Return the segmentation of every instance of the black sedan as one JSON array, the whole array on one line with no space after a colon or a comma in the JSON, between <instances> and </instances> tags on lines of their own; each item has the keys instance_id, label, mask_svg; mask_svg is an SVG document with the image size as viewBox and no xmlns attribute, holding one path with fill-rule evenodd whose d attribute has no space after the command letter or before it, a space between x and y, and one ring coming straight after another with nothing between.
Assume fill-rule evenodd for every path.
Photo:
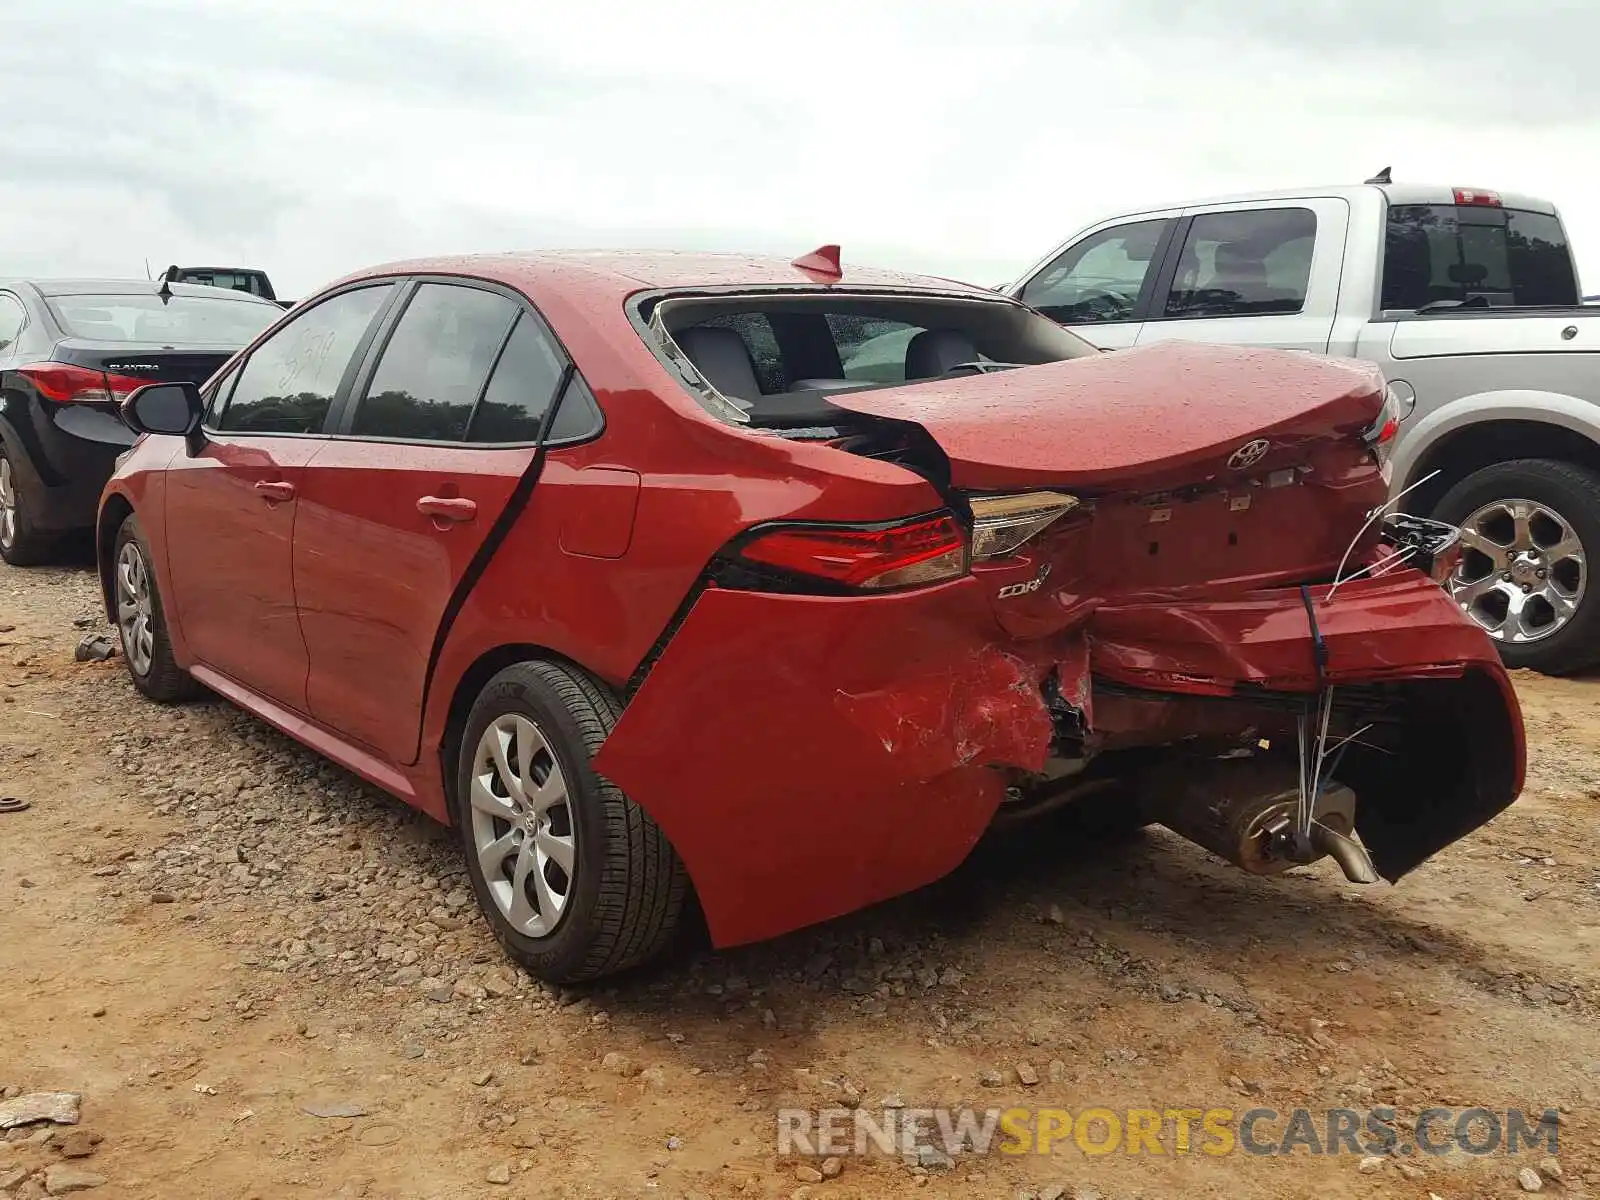
<instances>
[{"instance_id":1,"label":"black sedan","mask_svg":"<svg viewBox=\"0 0 1600 1200\"><path fill-rule=\"evenodd\" d=\"M136 438L117 414L117 403L135 388L149 382L202 381L283 313L276 304L249 295L212 287L123 280L0 280L0 557L17 566L43 561L62 537L93 528L98 497L118 458Z\"/></svg>"}]
</instances>

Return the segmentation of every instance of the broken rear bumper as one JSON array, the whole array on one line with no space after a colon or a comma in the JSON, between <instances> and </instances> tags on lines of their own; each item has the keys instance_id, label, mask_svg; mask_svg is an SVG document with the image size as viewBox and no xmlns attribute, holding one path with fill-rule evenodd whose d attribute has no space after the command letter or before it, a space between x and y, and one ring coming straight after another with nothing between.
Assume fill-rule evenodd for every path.
<instances>
[{"instance_id":1,"label":"broken rear bumper","mask_svg":"<svg viewBox=\"0 0 1600 1200\"><path fill-rule=\"evenodd\" d=\"M1103 607L1083 624L1036 641L1014 641L998 628L981 584L969 577L943 586L886 596L818 597L708 589L694 604L596 757L595 769L627 791L661 827L685 862L717 945L759 941L926 885L958 866L990 823L1013 773L1041 771L1058 732L1042 691L1050 677L1093 725L1097 681L1162 695L1175 704L1240 688L1284 694L1314 692L1318 676L1308 618L1298 589L1226 599ZM1437 801L1447 815L1421 811L1434 801L1402 794L1376 809L1387 816L1361 831L1385 875L1393 878L1509 805L1523 785L1522 724L1514 695L1488 638L1421 574L1406 572L1346 586L1315 611L1327 651L1324 676L1337 685L1456 680L1486 761L1464 760ZM1419 760L1404 771L1400 789L1427 788L1437 760ZM1445 736L1455 701L1422 704ZM1144 720L1124 700L1112 719Z\"/></svg>"}]
</instances>

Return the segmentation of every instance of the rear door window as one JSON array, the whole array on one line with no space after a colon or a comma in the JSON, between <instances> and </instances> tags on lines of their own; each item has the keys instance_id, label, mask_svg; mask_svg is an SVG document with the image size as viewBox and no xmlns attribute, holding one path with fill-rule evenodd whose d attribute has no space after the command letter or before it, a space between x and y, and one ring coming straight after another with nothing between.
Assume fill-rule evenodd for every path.
<instances>
[{"instance_id":1,"label":"rear door window","mask_svg":"<svg viewBox=\"0 0 1600 1200\"><path fill-rule=\"evenodd\" d=\"M1235 316L1296 314L1304 309L1317 230L1316 214L1307 208L1272 208L1200 214L1190 223L1161 314L1167 317L1204 318Z\"/></svg>"},{"instance_id":2,"label":"rear door window","mask_svg":"<svg viewBox=\"0 0 1600 1200\"><path fill-rule=\"evenodd\" d=\"M356 410L350 432L359 437L455 442L466 440L469 422L520 307L505 295L477 288L425 282L416 290L384 348Z\"/></svg>"},{"instance_id":3,"label":"rear door window","mask_svg":"<svg viewBox=\"0 0 1600 1200\"><path fill-rule=\"evenodd\" d=\"M221 412L218 429L246 433L320 433L351 359L373 319L392 290L387 284L343 292L293 317L252 352Z\"/></svg>"},{"instance_id":4,"label":"rear door window","mask_svg":"<svg viewBox=\"0 0 1600 1200\"><path fill-rule=\"evenodd\" d=\"M538 441L540 430L565 369L565 359L533 318L527 312L519 316L490 379L479 406L470 421L468 440L475 443L528 443ZM569 406L581 407L582 401L569 394L555 424L564 425ZM552 428L552 441L573 437L572 426L559 433Z\"/></svg>"},{"instance_id":5,"label":"rear door window","mask_svg":"<svg viewBox=\"0 0 1600 1200\"><path fill-rule=\"evenodd\" d=\"M1147 278L1156 265L1154 260L1170 221L1164 218L1129 223L1102 230L1080 240L1033 277L1023 288L1019 298L1054 320L1067 324L1086 324L1132 320Z\"/></svg>"},{"instance_id":6,"label":"rear door window","mask_svg":"<svg viewBox=\"0 0 1600 1200\"><path fill-rule=\"evenodd\" d=\"M1580 302L1569 244L1559 219L1553 215L1481 205L1396 205L1388 210L1381 305L1384 310L1414 310L1435 302L1452 301L1488 306L1565 306Z\"/></svg>"}]
</instances>

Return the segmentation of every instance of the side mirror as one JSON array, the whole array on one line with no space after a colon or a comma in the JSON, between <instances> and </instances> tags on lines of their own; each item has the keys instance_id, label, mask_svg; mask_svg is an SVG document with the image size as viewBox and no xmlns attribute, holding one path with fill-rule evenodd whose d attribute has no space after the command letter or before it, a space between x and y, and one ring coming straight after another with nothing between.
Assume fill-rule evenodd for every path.
<instances>
[{"instance_id":1,"label":"side mirror","mask_svg":"<svg viewBox=\"0 0 1600 1200\"><path fill-rule=\"evenodd\" d=\"M199 430L204 407L199 388L192 382L147 384L133 391L120 405L120 413L126 424L136 432L140 433L183 437L191 443L191 451Z\"/></svg>"}]
</instances>

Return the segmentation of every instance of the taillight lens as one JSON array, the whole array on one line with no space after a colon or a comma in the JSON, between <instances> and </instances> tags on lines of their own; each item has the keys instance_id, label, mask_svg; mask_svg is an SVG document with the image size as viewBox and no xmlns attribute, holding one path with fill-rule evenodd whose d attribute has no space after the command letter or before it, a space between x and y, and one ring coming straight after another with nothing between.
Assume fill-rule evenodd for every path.
<instances>
[{"instance_id":1,"label":"taillight lens","mask_svg":"<svg viewBox=\"0 0 1600 1200\"><path fill-rule=\"evenodd\" d=\"M72 364L51 362L38 362L18 369L17 373L27 378L44 398L56 403L118 402L147 381L104 372Z\"/></svg>"},{"instance_id":2,"label":"taillight lens","mask_svg":"<svg viewBox=\"0 0 1600 1200\"><path fill-rule=\"evenodd\" d=\"M929 584L959 577L967 570L967 549L964 534L952 515L947 513L883 527L835 525L786 525L759 532L738 549L738 556L747 562L829 582L850 589L879 590Z\"/></svg>"},{"instance_id":3,"label":"taillight lens","mask_svg":"<svg viewBox=\"0 0 1600 1200\"><path fill-rule=\"evenodd\" d=\"M969 502L973 515L972 556L974 560L988 560L1010 554L1067 513L1080 506L1079 498L1064 493L1041 491L1035 492L972 497Z\"/></svg>"},{"instance_id":4,"label":"taillight lens","mask_svg":"<svg viewBox=\"0 0 1600 1200\"><path fill-rule=\"evenodd\" d=\"M1365 441L1373 451L1380 464L1386 460L1407 409L1396 389L1391 385L1386 387L1384 402L1376 419L1363 436Z\"/></svg>"}]
</instances>

